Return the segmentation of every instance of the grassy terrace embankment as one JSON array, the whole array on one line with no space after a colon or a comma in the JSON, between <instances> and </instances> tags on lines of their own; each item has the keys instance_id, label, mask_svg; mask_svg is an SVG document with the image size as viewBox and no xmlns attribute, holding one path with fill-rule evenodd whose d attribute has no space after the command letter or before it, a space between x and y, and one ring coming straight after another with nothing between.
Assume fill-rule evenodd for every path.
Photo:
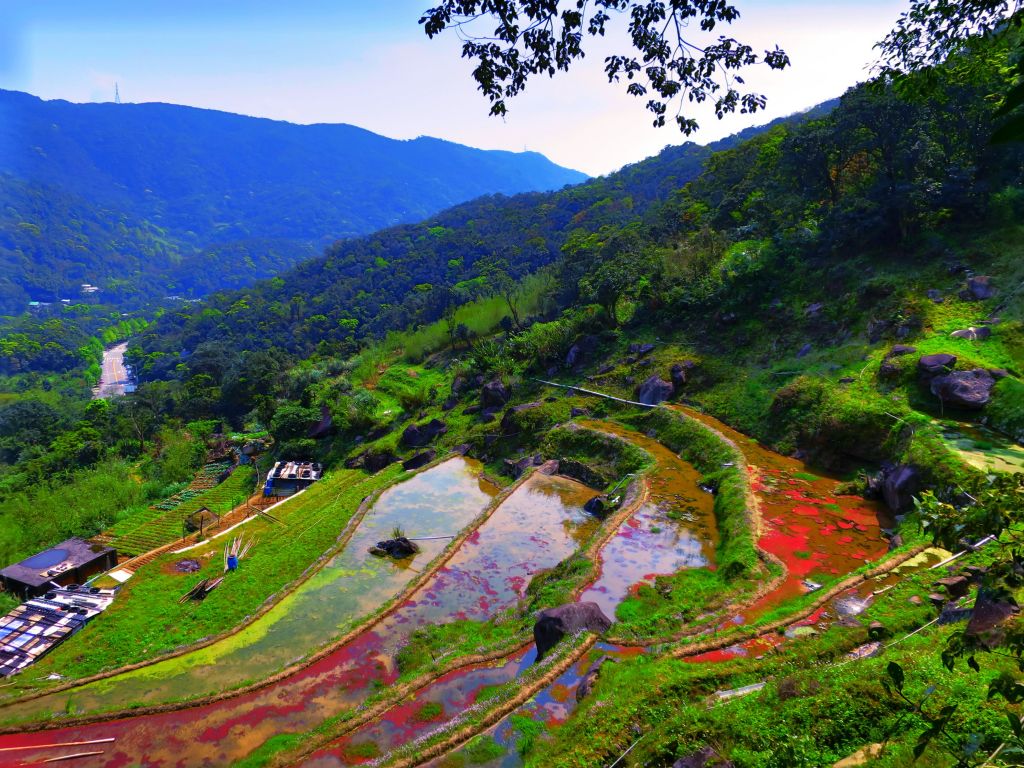
<instances>
[{"instance_id":1,"label":"grassy terrace embankment","mask_svg":"<svg viewBox=\"0 0 1024 768\"><path fill-rule=\"evenodd\" d=\"M5 701L55 685L44 678L53 672L65 679L78 680L127 666L151 661L234 628L279 596L285 588L331 551L338 536L366 496L394 482L402 471L397 465L371 477L358 470L338 470L329 473L318 483L272 512L282 523L276 525L258 517L245 525L237 533L260 538L240 569L200 603L176 601L201 579L223 574L222 552L226 538L217 539L179 555L168 553L142 568L125 586L110 608L75 637L34 666L35 675L17 680L15 685L5 691ZM186 575L173 569L173 563L184 558L198 560L203 569Z\"/></svg>"}]
</instances>

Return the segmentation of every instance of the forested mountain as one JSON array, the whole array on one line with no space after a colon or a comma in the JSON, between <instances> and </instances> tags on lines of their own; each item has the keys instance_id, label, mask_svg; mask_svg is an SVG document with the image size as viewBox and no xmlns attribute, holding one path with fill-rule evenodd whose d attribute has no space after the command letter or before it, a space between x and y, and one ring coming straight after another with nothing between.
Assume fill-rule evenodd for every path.
<instances>
[{"instance_id":1,"label":"forested mountain","mask_svg":"<svg viewBox=\"0 0 1024 768\"><path fill-rule=\"evenodd\" d=\"M538 154L479 150L432 138L396 141L350 125L300 125L167 104L80 104L42 100L24 93L0 91L0 312L17 312L29 301L76 295L82 282L100 286L105 300L119 302L176 294L196 296L218 289L238 287L277 273L333 241L416 220L460 202L486 194L555 189L585 179L585 174L559 167Z\"/></svg>"},{"instance_id":2,"label":"forested mountain","mask_svg":"<svg viewBox=\"0 0 1024 768\"><path fill-rule=\"evenodd\" d=\"M480 274L480 260L503 262L512 278L519 278L559 259L567 240L601 232L611 232L631 221L647 218L654 229L666 227L659 205L700 175L709 158L764 133L827 115L839 101L834 99L798 115L777 120L704 146L691 142L666 148L659 154L600 178L555 192L486 196L451 208L418 223L389 228L376 233L335 243L320 257L308 260L248 290L213 295L204 303L165 314L144 343L153 354L147 374L158 377L176 363L179 350L185 353L204 341L226 341L237 349L259 349L273 344L299 356L311 353L322 341L347 344L439 318L445 306L487 293L492 288Z\"/></svg>"}]
</instances>

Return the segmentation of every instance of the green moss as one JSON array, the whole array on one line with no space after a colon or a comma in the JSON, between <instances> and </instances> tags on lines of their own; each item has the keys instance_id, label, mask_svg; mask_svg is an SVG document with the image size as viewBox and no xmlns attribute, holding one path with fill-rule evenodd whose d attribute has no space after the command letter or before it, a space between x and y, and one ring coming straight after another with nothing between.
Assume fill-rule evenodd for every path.
<instances>
[{"instance_id":1,"label":"green moss","mask_svg":"<svg viewBox=\"0 0 1024 768\"><path fill-rule=\"evenodd\" d=\"M481 764L489 762L498 758L505 754L505 749L492 738L484 735L474 737L464 748L464 753L469 763L474 764Z\"/></svg>"},{"instance_id":2,"label":"green moss","mask_svg":"<svg viewBox=\"0 0 1024 768\"><path fill-rule=\"evenodd\" d=\"M994 428L1014 438L1019 442L1024 442L1024 382L1011 378L1005 378L997 382L993 390L992 399L987 408L986 421Z\"/></svg>"},{"instance_id":3,"label":"green moss","mask_svg":"<svg viewBox=\"0 0 1024 768\"><path fill-rule=\"evenodd\" d=\"M643 638L669 635L694 621L698 616L710 614L737 599L739 586L744 587L743 592L756 589L756 581L747 582L742 585L725 580L719 571L705 568L684 570L672 575L658 576L653 585L644 585L618 605L615 612L618 623L615 628L616 634Z\"/></svg>"},{"instance_id":4,"label":"green moss","mask_svg":"<svg viewBox=\"0 0 1024 768\"><path fill-rule=\"evenodd\" d=\"M551 430L547 434L541 447L546 455L577 462L585 465L598 477L604 481L601 486L616 482L626 475L642 471L653 464L653 459L647 452L616 436L593 429L572 425Z\"/></svg>"},{"instance_id":5,"label":"green moss","mask_svg":"<svg viewBox=\"0 0 1024 768\"><path fill-rule=\"evenodd\" d=\"M425 703L418 709L414 715L414 719L424 722L435 720L443 715L444 709L440 703L431 701Z\"/></svg>"}]
</instances>

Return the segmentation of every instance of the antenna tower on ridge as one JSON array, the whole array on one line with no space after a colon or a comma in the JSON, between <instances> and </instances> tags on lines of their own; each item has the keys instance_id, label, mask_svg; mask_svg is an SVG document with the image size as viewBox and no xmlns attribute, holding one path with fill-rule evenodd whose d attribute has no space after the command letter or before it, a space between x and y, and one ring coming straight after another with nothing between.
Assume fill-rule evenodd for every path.
<instances>
[{"instance_id":1,"label":"antenna tower on ridge","mask_svg":"<svg viewBox=\"0 0 1024 768\"><path fill-rule=\"evenodd\" d=\"M118 83L115 82L115 104L120 104L122 103L121 98L119 94L119 90Z\"/></svg>"}]
</instances>

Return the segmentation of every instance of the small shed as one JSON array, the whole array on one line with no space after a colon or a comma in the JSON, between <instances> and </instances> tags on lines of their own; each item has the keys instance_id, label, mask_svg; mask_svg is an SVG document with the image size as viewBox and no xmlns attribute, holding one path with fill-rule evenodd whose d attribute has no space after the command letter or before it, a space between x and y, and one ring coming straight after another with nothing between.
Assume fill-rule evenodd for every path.
<instances>
[{"instance_id":1,"label":"small shed","mask_svg":"<svg viewBox=\"0 0 1024 768\"><path fill-rule=\"evenodd\" d=\"M318 462L284 462L278 461L268 473L264 488L264 496L285 496L292 495L308 487L322 477L323 467Z\"/></svg>"},{"instance_id":2,"label":"small shed","mask_svg":"<svg viewBox=\"0 0 1024 768\"><path fill-rule=\"evenodd\" d=\"M0 585L7 591L26 599L41 595L52 589L54 584L60 585L81 584L90 577L115 567L117 563L116 549L105 545L94 544L80 538L71 538L49 549L45 550L18 563L0 570Z\"/></svg>"}]
</instances>

